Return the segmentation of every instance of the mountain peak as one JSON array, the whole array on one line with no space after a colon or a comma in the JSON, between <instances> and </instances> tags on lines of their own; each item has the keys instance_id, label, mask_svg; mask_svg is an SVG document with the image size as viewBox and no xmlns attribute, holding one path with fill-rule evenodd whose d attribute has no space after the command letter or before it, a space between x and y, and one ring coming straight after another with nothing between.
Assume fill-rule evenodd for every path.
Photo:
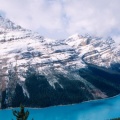
<instances>
[{"instance_id":1,"label":"mountain peak","mask_svg":"<svg viewBox=\"0 0 120 120\"><path fill-rule=\"evenodd\" d=\"M8 19L3 17L0 15L0 32L3 32L11 30L19 30L17 31L22 30L26 30L21 27L22 26L17 25Z\"/></svg>"},{"instance_id":2,"label":"mountain peak","mask_svg":"<svg viewBox=\"0 0 120 120\"><path fill-rule=\"evenodd\" d=\"M76 39L80 38L80 35L77 33L76 33L71 36L67 38L69 39Z\"/></svg>"}]
</instances>

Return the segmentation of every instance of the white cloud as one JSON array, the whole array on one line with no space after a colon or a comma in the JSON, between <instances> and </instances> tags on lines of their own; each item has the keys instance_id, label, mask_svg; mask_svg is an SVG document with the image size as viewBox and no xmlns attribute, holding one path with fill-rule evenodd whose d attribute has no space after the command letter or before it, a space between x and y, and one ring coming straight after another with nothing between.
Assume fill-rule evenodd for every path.
<instances>
[{"instance_id":1,"label":"white cloud","mask_svg":"<svg viewBox=\"0 0 120 120\"><path fill-rule=\"evenodd\" d=\"M41 34L46 35L49 37L58 38L63 38L68 36L77 32L81 34L89 33L90 34L100 36L118 36L118 33L120 33L120 15L119 13L120 9L119 4L120 6L120 1L118 0L11 0L13 1L7 0L0 0L0 10L4 12L5 12L6 16L13 21L18 24L26 28L31 29L35 31L39 31Z\"/></svg>"},{"instance_id":2,"label":"white cloud","mask_svg":"<svg viewBox=\"0 0 120 120\"><path fill-rule=\"evenodd\" d=\"M32 29L37 29L41 27L43 27L47 29L59 29L61 27L60 22L60 15L59 17L60 11L60 5L58 4L54 4L50 5L45 4L44 0L30 0L30 2L27 0L21 0L20 2L17 0L13 0L12 2L7 0L8 1L2 0L2 4L0 4L0 8L4 11L6 12L6 16L10 18L10 19L23 26Z\"/></svg>"},{"instance_id":3,"label":"white cloud","mask_svg":"<svg viewBox=\"0 0 120 120\"><path fill-rule=\"evenodd\" d=\"M112 2L110 4L110 1L106 0L106 2L105 2L102 0L97 0L97 3L96 0L85 0L87 1L79 0L82 2L78 2L78 0L75 0L75 1L67 3L66 8L66 12L70 18L71 23L70 21L69 29L68 29L72 34L74 31L79 32L80 29L83 32L88 32L94 34L100 35L104 35L109 34L109 33L114 27L118 28L120 17L119 15L114 15L116 14L114 9L116 9L117 5L113 6L112 5L111 6ZM114 2L116 1L110 0ZM119 2L120 1L116 2L119 3Z\"/></svg>"}]
</instances>

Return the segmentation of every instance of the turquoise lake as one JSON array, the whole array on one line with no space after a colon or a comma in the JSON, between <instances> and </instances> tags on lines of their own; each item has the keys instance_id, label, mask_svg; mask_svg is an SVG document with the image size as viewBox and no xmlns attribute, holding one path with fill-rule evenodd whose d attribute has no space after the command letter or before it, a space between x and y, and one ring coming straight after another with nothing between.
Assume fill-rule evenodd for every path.
<instances>
[{"instance_id":1,"label":"turquoise lake","mask_svg":"<svg viewBox=\"0 0 120 120\"><path fill-rule=\"evenodd\" d=\"M37 108L34 109L30 108L26 108L29 110L30 114L28 120L32 120L32 117L35 120L108 120L112 118L120 117L120 95L117 96L112 98L100 100L86 102L78 104L73 105L61 106L57 106L46 108L37 109ZM4 110L0 110L0 120L16 120L12 113L12 109L8 109Z\"/></svg>"}]
</instances>

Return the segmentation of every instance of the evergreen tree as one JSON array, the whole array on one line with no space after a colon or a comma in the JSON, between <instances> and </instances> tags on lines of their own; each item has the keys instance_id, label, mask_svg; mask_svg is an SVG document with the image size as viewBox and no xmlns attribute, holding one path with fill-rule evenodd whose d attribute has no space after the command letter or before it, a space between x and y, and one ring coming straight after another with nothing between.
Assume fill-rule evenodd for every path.
<instances>
[{"instance_id":1,"label":"evergreen tree","mask_svg":"<svg viewBox=\"0 0 120 120\"><path fill-rule=\"evenodd\" d=\"M29 115L29 111L27 110L25 113L24 106L22 105L20 105L20 111L13 110L13 114L16 118L16 120L27 120L27 119Z\"/></svg>"}]
</instances>

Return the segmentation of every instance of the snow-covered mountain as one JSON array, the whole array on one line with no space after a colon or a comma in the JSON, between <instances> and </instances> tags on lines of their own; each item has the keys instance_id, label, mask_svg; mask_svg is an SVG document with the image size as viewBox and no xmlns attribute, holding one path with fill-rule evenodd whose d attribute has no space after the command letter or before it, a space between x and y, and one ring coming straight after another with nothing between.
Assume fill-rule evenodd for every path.
<instances>
[{"instance_id":1,"label":"snow-covered mountain","mask_svg":"<svg viewBox=\"0 0 120 120\"><path fill-rule=\"evenodd\" d=\"M93 99L103 98L115 95L120 93L120 57L120 45L115 43L112 38L103 39L105 38L92 37L88 35L83 36L76 34L72 36L67 39L61 40L54 40L46 38L40 35L29 30L23 28L15 24L9 20L4 18L0 16L0 78L0 94L1 104L2 108L7 107L14 106L12 107L19 106L20 102L27 106L38 107L44 107L53 105L66 104L76 103Z\"/></svg>"}]
</instances>

